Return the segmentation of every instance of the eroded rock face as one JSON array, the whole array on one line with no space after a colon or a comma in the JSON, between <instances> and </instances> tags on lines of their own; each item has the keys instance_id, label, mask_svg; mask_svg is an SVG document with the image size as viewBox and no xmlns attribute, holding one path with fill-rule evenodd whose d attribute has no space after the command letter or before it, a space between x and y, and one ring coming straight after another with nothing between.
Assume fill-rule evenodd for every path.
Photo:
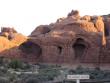
<instances>
[{"instance_id":1,"label":"eroded rock face","mask_svg":"<svg viewBox=\"0 0 110 83\"><path fill-rule=\"evenodd\" d=\"M5 37L9 39L10 40L14 38L14 33L17 33L16 29L15 31L14 28L6 27L1 27L1 34L0 35Z\"/></svg>"},{"instance_id":2,"label":"eroded rock face","mask_svg":"<svg viewBox=\"0 0 110 83\"><path fill-rule=\"evenodd\" d=\"M75 10L72 10L68 15L68 17L73 17L75 19L79 19L80 18L79 11Z\"/></svg>"},{"instance_id":3,"label":"eroded rock face","mask_svg":"<svg viewBox=\"0 0 110 83\"><path fill-rule=\"evenodd\" d=\"M99 63L99 61L101 61L100 63L107 62L109 63L108 59L104 59L102 58L104 56L103 53L104 52L106 57L108 58L109 56L109 50L107 46L106 48L106 41L108 45L109 44L109 40L106 38L109 38L109 35L105 35L105 34L109 34L109 30L107 33L104 28L110 27L110 26L108 26L106 27L105 24L109 24L105 22L103 16L89 16L87 15L83 17L80 17L79 12L75 10L72 10L68 15L68 16L64 18L64 17L57 20L56 23L53 23L49 25L45 25L39 26L32 32L27 41L27 42L29 41L34 44L35 44L33 47L37 45L39 46L39 49L35 48L36 50L37 51L42 50L42 53L35 54L33 51L33 55L41 56L41 57L36 59L36 61L48 63L66 63L70 64L79 63ZM99 57L100 55L102 57L100 58ZM107 49L102 49L105 48ZM108 51L106 52L103 51ZM30 45L29 47L31 47Z\"/></svg>"},{"instance_id":4,"label":"eroded rock face","mask_svg":"<svg viewBox=\"0 0 110 83\"><path fill-rule=\"evenodd\" d=\"M30 36L42 35L47 33L50 32L50 26L46 25L41 25L39 26L32 32Z\"/></svg>"},{"instance_id":5,"label":"eroded rock face","mask_svg":"<svg viewBox=\"0 0 110 83\"><path fill-rule=\"evenodd\" d=\"M109 22L110 22L109 17L105 16L89 16L87 15L82 17L80 16L78 11L74 10L73 10L67 15L69 16L65 17L59 19L54 23L49 24L51 25L41 25L39 26L30 34L28 39L24 42L19 44L17 51L18 55L14 57L21 57L23 60L33 62L53 63L64 64L64 63L68 64L81 63L91 63L95 64L99 63L103 64L104 63L110 63L110 56L109 58L110 52L110 38L109 34L110 32L109 27L110 29ZM12 55L12 57L14 53L13 53L9 55ZM11 52L13 52L12 50Z\"/></svg>"},{"instance_id":6,"label":"eroded rock face","mask_svg":"<svg viewBox=\"0 0 110 83\"><path fill-rule=\"evenodd\" d=\"M16 30L13 29L15 28L3 27L1 28L0 41L0 57L3 56L3 57L12 58L17 58L22 57L22 53L21 52L18 48L18 46L27 40L27 37L19 33L18 34Z\"/></svg>"}]
</instances>

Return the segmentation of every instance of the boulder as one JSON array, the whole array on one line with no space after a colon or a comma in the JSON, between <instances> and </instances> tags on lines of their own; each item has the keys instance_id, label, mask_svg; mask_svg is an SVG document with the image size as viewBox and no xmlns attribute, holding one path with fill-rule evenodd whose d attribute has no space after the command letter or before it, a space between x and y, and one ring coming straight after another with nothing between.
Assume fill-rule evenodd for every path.
<instances>
[{"instance_id":1,"label":"boulder","mask_svg":"<svg viewBox=\"0 0 110 83\"><path fill-rule=\"evenodd\" d=\"M17 33L17 32L14 28L6 27L1 27L1 32L6 32L11 33L9 32Z\"/></svg>"},{"instance_id":2,"label":"boulder","mask_svg":"<svg viewBox=\"0 0 110 83\"><path fill-rule=\"evenodd\" d=\"M78 19L76 20L80 19L79 11L75 10L72 10L68 15L68 17L72 17L74 19Z\"/></svg>"},{"instance_id":3,"label":"boulder","mask_svg":"<svg viewBox=\"0 0 110 83\"><path fill-rule=\"evenodd\" d=\"M104 23L102 17L98 16L94 18L94 22L96 29L100 32L104 31Z\"/></svg>"},{"instance_id":4,"label":"boulder","mask_svg":"<svg viewBox=\"0 0 110 83\"><path fill-rule=\"evenodd\" d=\"M31 36L35 36L48 33L49 31L50 33L50 29L48 25L41 25L37 27L31 34Z\"/></svg>"},{"instance_id":5,"label":"boulder","mask_svg":"<svg viewBox=\"0 0 110 83\"><path fill-rule=\"evenodd\" d=\"M1 34L0 35L5 37L10 40L14 38L14 33L18 33L17 32L14 28L6 27L1 27Z\"/></svg>"},{"instance_id":6,"label":"boulder","mask_svg":"<svg viewBox=\"0 0 110 83\"><path fill-rule=\"evenodd\" d=\"M82 17L81 20L91 21L91 16L87 15L86 15Z\"/></svg>"}]
</instances>

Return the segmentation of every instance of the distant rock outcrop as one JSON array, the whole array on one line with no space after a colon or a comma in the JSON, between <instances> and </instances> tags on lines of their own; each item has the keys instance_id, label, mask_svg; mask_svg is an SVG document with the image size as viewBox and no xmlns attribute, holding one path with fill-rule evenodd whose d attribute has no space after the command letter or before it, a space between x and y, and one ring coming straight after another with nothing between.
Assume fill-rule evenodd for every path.
<instances>
[{"instance_id":1,"label":"distant rock outcrop","mask_svg":"<svg viewBox=\"0 0 110 83\"><path fill-rule=\"evenodd\" d=\"M12 58L10 57L14 58L14 56L17 56L19 54L18 49L17 49L20 44L27 40L27 37L22 35L23 34L17 33L17 31L13 29L15 28L3 27L1 28L0 41L0 56L1 56Z\"/></svg>"},{"instance_id":2,"label":"distant rock outcrop","mask_svg":"<svg viewBox=\"0 0 110 83\"><path fill-rule=\"evenodd\" d=\"M68 17L72 17L77 19L80 18L79 11L75 10L72 10L68 15Z\"/></svg>"},{"instance_id":3,"label":"distant rock outcrop","mask_svg":"<svg viewBox=\"0 0 110 83\"><path fill-rule=\"evenodd\" d=\"M5 37L9 39L10 40L14 38L14 35L12 34L17 33L16 29L15 31L14 28L6 27L1 27L1 34L0 35Z\"/></svg>"}]
</instances>

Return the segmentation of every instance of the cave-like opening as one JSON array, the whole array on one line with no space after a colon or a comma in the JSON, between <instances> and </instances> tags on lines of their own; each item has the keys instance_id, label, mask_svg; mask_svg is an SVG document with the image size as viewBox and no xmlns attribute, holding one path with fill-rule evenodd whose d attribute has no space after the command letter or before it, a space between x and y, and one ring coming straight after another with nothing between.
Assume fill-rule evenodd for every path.
<instances>
[{"instance_id":1,"label":"cave-like opening","mask_svg":"<svg viewBox=\"0 0 110 83\"><path fill-rule=\"evenodd\" d=\"M76 58L81 58L83 55L86 49L85 41L83 39L79 38L75 41L75 42L72 47L73 47L75 54L75 58L78 59Z\"/></svg>"},{"instance_id":2,"label":"cave-like opening","mask_svg":"<svg viewBox=\"0 0 110 83\"><path fill-rule=\"evenodd\" d=\"M62 52L62 47L60 46L57 47L58 49L60 55Z\"/></svg>"},{"instance_id":3,"label":"cave-like opening","mask_svg":"<svg viewBox=\"0 0 110 83\"><path fill-rule=\"evenodd\" d=\"M42 49L39 45L29 41L22 43L19 48L21 49L19 50L23 50L21 51L27 54L31 54L36 56L40 56L42 53Z\"/></svg>"}]
</instances>

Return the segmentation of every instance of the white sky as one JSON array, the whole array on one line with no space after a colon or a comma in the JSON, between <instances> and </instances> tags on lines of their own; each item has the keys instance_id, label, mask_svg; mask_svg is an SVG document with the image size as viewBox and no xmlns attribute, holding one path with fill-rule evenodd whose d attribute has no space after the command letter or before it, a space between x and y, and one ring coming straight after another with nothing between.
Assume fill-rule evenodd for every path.
<instances>
[{"instance_id":1,"label":"white sky","mask_svg":"<svg viewBox=\"0 0 110 83\"><path fill-rule=\"evenodd\" d=\"M54 22L60 17L66 17L66 15L73 9L77 10L76 9L80 11L80 15L95 15L110 14L109 2L110 2L109 0L0 0L0 27L4 26L5 27L9 26L10 27L15 27L16 30L21 33L25 35L29 35L38 25L45 24L51 24L49 23Z\"/></svg>"}]
</instances>

